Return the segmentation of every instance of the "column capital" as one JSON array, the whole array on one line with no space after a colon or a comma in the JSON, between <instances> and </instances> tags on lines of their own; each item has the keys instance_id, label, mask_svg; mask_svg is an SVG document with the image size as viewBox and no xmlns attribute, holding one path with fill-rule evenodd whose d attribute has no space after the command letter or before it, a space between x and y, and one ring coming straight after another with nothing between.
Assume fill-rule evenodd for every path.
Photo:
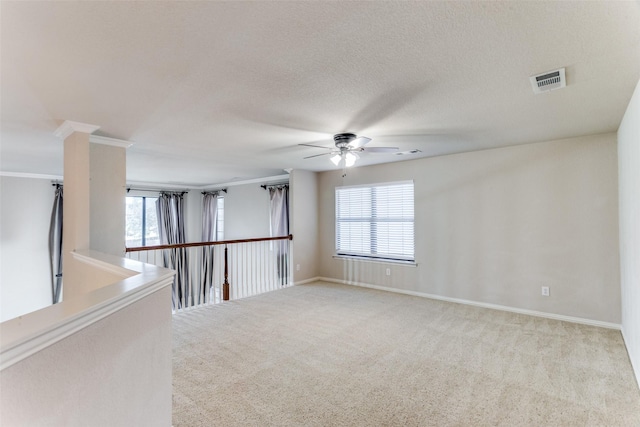
<instances>
[{"instance_id":1,"label":"column capital","mask_svg":"<svg viewBox=\"0 0 640 427\"><path fill-rule=\"evenodd\" d=\"M55 136L63 140L65 139L74 132L79 132L83 133L90 134L98 130L101 127L99 126L88 124L67 120L65 120L56 130L54 133Z\"/></svg>"},{"instance_id":2,"label":"column capital","mask_svg":"<svg viewBox=\"0 0 640 427\"><path fill-rule=\"evenodd\" d=\"M133 142L128 141L119 139L106 137L95 135L91 135L89 138L89 142L92 143L107 145L119 147L126 149L133 145Z\"/></svg>"}]
</instances>

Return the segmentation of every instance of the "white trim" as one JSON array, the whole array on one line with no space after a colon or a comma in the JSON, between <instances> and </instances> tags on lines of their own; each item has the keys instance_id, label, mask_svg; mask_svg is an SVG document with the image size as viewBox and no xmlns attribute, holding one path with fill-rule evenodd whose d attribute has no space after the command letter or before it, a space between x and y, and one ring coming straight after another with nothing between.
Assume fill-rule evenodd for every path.
<instances>
[{"instance_id":1,"label":"white trim","mask_svg":"<svg viewBox=\"0 0 640 427\"><path fill-rule=\"evenodd\" d=\"M139 190L150 191L156 191L159 193L165 190L179 190L185 192L189 192L196 189L185 184L180 185L178 184L171 184L153 183L138 181L127 181L126 186L127 188L134 187Z\"/></svg>"},{"instance_id":2,"label":"white trim","mask_svg":"<svg viewBox=\"0 0 640 427\"><path fill-rule=\"evenodd\" d=\"M349 185L337 186L334 188L346 189L365 188L382 187L400 185L405 185L410 184L415 186L414 180L402 180L400 181L381 182L370 184L365 184Z\"/></svg>"},{"instance_id":3,"label":"white trim","mask_svg":"<svg viewBox=\"0 0 640 427\"><path fill-rule=\"evenodd\" d=\"M63 140L65 139L74 132L78 132L90 134L100 129L100 126L83 123L67 120L65 120L54 132L55 136Z\"/></svg>"},{"instance_id":4,"label":"white trim","mask_svg":"<svg viewBox=\"0 0 640 427\"><path fill-rule=\"evenodd\" d=\"M91 252L89 251L74 251L70 253L74 259L96 269L104 271L116 276L120 279L124 279L136 275L138 273L129 269L94 258L90 256Z\"/></svg>"},{"instance_id":5,"label":"white trim","mask_svg":"<svg viewBox=\"0 0 640 427\"><path fill-rule=\"evenodd\" d=\"M0 176L12 177L21 178L38 179L55 180L63 180L63 176L54 175L40 174L32 173L10 172L4 172L0 171Z\"/></svg>"},{"instance_id":6,"label":"white trim","mask_svg":"<svg viewBox=\"0 0 640 427\"><path fill-rule=\"evenodd\" d=\"M127 181L126 187L137 187L141 189L146 189L155 190L160 187L164 189L178 189L186 191L194 190L195 191L214 191L226 187L258 183L258 184L263 184L273 182L278 182L289 181L290 177L287 173L287 175L282 175L258 178L247 180L227 182L226 183L199 185L183 184L166 184L157 182L135 181Z\"/></svg>"},{"instance_id":7,"label":"white trim","mask_svg":"<svg viewBox=\"0 0 640 427\"><path fill-rule=\"evenodd\" d=\"M306 279L299 281L294 282L294 286L302 285L305 284L315 282L322 280L323 279L317 276L312 278Z\"/></svg>"},{"instance_id":8,"label":"white trim","mask_svg":"<svg viewBox=\"0 0 640 427\"><path fill-rule=\"evenodd\" d=\"M7 368L69 336L159 290L171 285L175 273L170 270L127 259L91 252L81 255L97 258L94 265L115 261L117 271L127 270L131 277L34 312L0 323L0 370Z\"/></svg>"},{"instance_id":9,"label":"white trim","mask_svg":"<svg viewBox=\"0 0 640 427\"><path fill-rule=\"evenodd\" d=\"M395 264L402 265L410 267L417 267L418 265L416 261L403 260L399 259L385 258L379 257L381 258L363 256L351 255L343 255L335 254L331 257L334 259L349 260L355 261L384 264Z\"/></svg>"},{"instance_id":10,"label":"white trim","mask_svg":"<svg viewBox=\"0 0 640 427\"><path fill-rule=\"evenodd\" d=\"M342 284L362 287L416 296L437 300L467 305L496 310L509 312L562 321L617 330L621 330L621 325L619 324L563 315L500 305L475 301L454 298L414 291L400 289L363 283L323 277L318 280Z\"/></svg>"},{"instance_id":11,"label":"white trim","mask_svg":"<svg viewBox=\"0 0 640 427\"><path fill-rule=\"evenodd\" d=\"M92 143L94 143L119 147L126 149L130 147L135 143L129 141L101 136L95 135L90 135L89 140Z\"/></svg>"},{"instance_id":12,"label":"white trim","mask_svg":"<svg viewBox=\"0 0 640 427\"><path fill-rule=\"evenodd\" d=\"M273 181L280 181L289 180L290 178L289 174L280 175L260 178L239 181L235 181L224 183L214 184L210 184L198 187L195 187L195 189L206 190L204 189L223 187L243 185L250 184L259 183L259 184L272 182Z\"/></svg>"}]
</instances>

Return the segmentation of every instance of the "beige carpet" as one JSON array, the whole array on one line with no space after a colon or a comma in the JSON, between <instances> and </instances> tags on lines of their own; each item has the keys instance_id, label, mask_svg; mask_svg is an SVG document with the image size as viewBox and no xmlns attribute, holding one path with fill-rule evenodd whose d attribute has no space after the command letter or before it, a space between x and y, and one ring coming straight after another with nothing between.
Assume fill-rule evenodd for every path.
<instances>
[{"instance_id":1,"label":"beige carpet","mask_svg":"<svg viewBox=\"0 0 640 427\"><path fill-rule=\"evenodd\" d=\"M640 396L619 331L605 329L348 286L320 283L289 288L234 302L194 310L174 315L173 426L537 426L640 426Z\"/></svg>"}]
</instances>

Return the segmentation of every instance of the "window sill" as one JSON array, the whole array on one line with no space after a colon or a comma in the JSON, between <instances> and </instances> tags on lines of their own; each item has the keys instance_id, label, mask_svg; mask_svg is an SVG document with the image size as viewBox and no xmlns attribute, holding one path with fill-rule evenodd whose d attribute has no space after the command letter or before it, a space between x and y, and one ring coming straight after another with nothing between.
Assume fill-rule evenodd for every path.
<instances>
[{"instance_id":1,"label":"window sill","mask_svg":"<svg viewBox=\"0 0 640 427\"><path fill-rule=\"evenodd\" d=\"M410 267L417 267L417 263L415 261L397 260L391 259L373 258L360 256L346 255L340 255L336 254L332 256L335 259L345 259L366 262L384 264L397 264L404 265Z\"/></svg>"}]
</instances>

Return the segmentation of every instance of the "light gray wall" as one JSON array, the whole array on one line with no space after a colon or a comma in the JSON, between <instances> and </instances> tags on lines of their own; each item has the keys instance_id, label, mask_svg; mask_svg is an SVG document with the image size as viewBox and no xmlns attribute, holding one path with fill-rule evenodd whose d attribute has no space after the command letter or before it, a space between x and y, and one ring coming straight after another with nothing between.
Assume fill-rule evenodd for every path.
<instances>
[{"instance_id":1,"label":"light gray wall","mask_svg":"<svg viewBox=\"0 0 640 427\"><path fill-rule=\"evenodd\" d=\"M187 242L200 242L202 235L202 196L201 191L195 190L191 190L184 196L185 210L185 237Z\"/></svg>"},{"instance_id":2,"label":"light gray wall","mask_svg":"<svg viewBox=\"0 0 640 427\"><path fill-rule=\"evenodd\" d=\"M90 189L90 248L101 252L118 256L124 256L125 240L126 155L125 148L108 145L92 143L90 147L90 172L91 176Z\"/></svg>"},{"instance_id":3,"label":"light gray wall","mask_svg":"<svg viewBox=\"0 0 640 427\"><path fill-rule=\"evenodd\" d=\"M91 231L91 167L89 134L82 132L73 132L64 139L64 195L63 236L62 240L63 250L63 300L71 298L86 292L85 285L81 273L84 267L74 257L69 256L72 252L90 249Z\"/></svg>"},{"instance_id":4,"label":"light gray wall","mask_svg":"<svg viewBox=\"0 0 640 427\"><path fill-rule=\"evenodd\" d=\"M618 131L619 200L620 222L620 245L622 309L622 331L626 345L638 381L640 384L640 81L634 93Z\"/></svg>"},{"instance_id":5,"label":"light gray wall","mask_svg":"<svg viewBox=\"0 0 640 427\"><path fill-rule=\"evenodd\" d=\"M441 296L619 324L621 319L619 280L616 134L585 137L351 169L343 179L340 171L323 172L319 175L320 275L325 277ZM416 247L417 267L393 264L334 259L335 219L334 190L336 186L394 181L411 179L415 181ZM541 286L550 286L551 297L541 297ZM391 276L385 276L385 268L391 268Z\"/></svg>"},{"instance_id":6,"label":"light gray wall","mask_svg":"<svg viewBox=\"0 0 640 427\"><path fill-rule=\"evenodd\" d=\"M225 200L225 240L251 238L268 237L270 232L269 205L269 192L261 188L259 183L253 183L242 185L232 186L228 187L228 192L224 194Z\"/></svg>"},{"instance_id":7,"label":"light gray wall","mask_svg":"<svg viewBox=\"0 0 640 427\"><path fill-rule=\"evenodd\" d=\"M47 306L51 304L51 283L48 248L49 229L54 193L50 180L42 179L7 177L3 175L0 179L0 203L1 207L0 220L0 321L4 321Z\"/></svg>"},{"instance_id":8,"label":"light gray wall","mask_svg":"<svg viewBox=\"0 0 640 427\"><path fill-rule=\"evenodd\" d=\"M290 185L290 230L294 237L293 242L293 258L292 262L294 282L298 282L318 276L318 205L317 174L313 171L295 170L291 172Z\"/></svg>"}]
</instances>

